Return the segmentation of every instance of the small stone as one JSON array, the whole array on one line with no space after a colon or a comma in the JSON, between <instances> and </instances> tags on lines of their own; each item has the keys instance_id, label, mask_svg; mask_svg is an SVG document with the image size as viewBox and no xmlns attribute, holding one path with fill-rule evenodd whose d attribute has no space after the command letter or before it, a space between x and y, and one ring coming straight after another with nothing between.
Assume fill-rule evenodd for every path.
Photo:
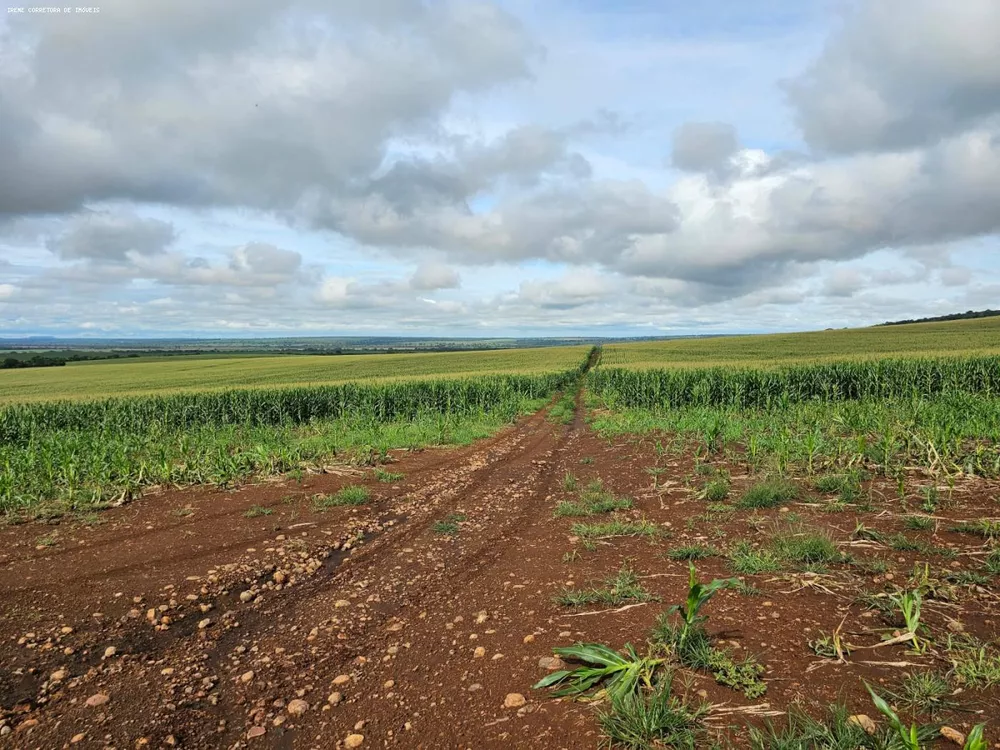
<instances>
[{"instance_id":1,"label":"small stone","mask_svg":"<svg viewBox=\"0 0 1000 750\"><path fill-rule=\"evenodd\" d=\"M241 602L245 603L248 602L254 598L254 594L249 590L241 592L239 597Z\"/></svg>"},{"instance_id":2,"label":"small stone","mask_svg":"<svg viewBox=\"0 0 1000 750\"><path fill-rule=\"evenodd\" d=\"M886 581L890 581L894 580L894 575L891 573L887 573L883 576Z\"/></svg>"},{"instance_id":3,"label":"small stone","mask_svg":"<svg viewBox=\"0 0 1000 750\"><path fill-rule=\"evenodd\" d=\"M505 696L504 705L505 708L519 708L525 705L526 701L525 697L519 693L510 693Z\"/></svg>"},{"instance_id":4,"label":"small stone","mask_svg":"<svg viewBox=\"0 0 1000 750\"><path fill-rule=\"evenodd\" d=\"M468 692L476 692L482 689L482 685L478 683L473 683L467 688Z\"/></svg>"},{"instance_id":5,"label":"small stone","mask_svg":"<svg viewBox=\"0 0 1000 750\"><path fill-rule=\"evenodd\" d=\"M390 679L386 681L385 681L383 685L384 690L385 689L392 689L395 685L395 684L394 680Z\"/></svg>"},{"instance_id":6,"label":"small stone","mask_svg":"<svg viewBox=\"0 0 1000 750\"><path fill-rule=\"evenodd\" d=\"M864 714L860 714L850 716L848 721L858 726L869 735L875 735L877 731L877 726L873 720L868 716Z\"/></svg>"},{"instance_id":7,"label":"small stone","mask_svg":"<svg viewBox=\"0 0 1000 750\"><path fill-rule=\"evenodd\" d=\"M50 681L56 682L64 680L68 677L69 673L67 669L62 668L50 674Z\"/></svg>"},{"instance_id":8,"label":"small stone","mask_svg":"<svg viewBox=\"0 0 1000 750\"><path fill-rule=\"evenodd\" d=\"M212 624L211 618L204 618L198 623L198 627L201 631L207 628Z\"/></svg>"},{"instance_id":9,"label":"small stone","mask_svg":"<svg viewBox=\"0 0 1000 750\"><path fill-rule=\"evenodd\" d=\"M104 659L108 659L114 657L117 652L116 648L114 646L110 646L105 649L103 657Z\"/></svg>"},{"instance_id":10,"label":"small stone","mask_svg":"<svg viewBox=\"0 0 1000 750\"><path fill-rule=\"evenodd\" d=\"M274 573L272 577L274 582L279 585L285 582L287 578L285 573L279 570Z\"/></svg>"},{"instance_id":11,"label":"small stone","mask_svg":"<svg viewBox=\"0 0 1000 750\"><path fill-rule=\"evenodd\" d=\"M245 684L249 683L254 679L255 674L251 669L241 675L240 680Z\"/></svg>"},{"instance_id":12,"label":"small stone","mask_svg":"<svg viewBox=\"0 0 1000 750\"><path fill-rule=\"evenodd\" d=\"M565 669L567 665L560 657L545 656L547 657L541 657L538 662L538 666L549 671L555 671Z\"/></svg>"},{"instance_id":13,"label":"small stone","mask_svg":"<svg viewBox=\"0 0 1000 750\"><path fill-rule=\"evenodd\" d=\"M480 646L475 649L473 654L474 658L484 658L486 651L483 646Z\"/></svg>"},{"instance_id":14,"label":"small stone","mask_svg":"<svg viewBox=\"0 0 1000 750\"><path fill-rule=\"evenodd\" d=\"M345 674L341 674L334 678L333 685L338 686L344 685L351 682L351 677Z\"/></svg>"},{"instance_id":15,"label":"small stone","mask_svg":"<svg viewBox=\"0 0 1000 750\"><path fill-rule=\"evenodd\" d=\"M703 689L699 689L696 693L698 696L704 700L707 700L708 696L708 692Z\"/></svg>"},{"instance_id":16,"label":"small stone","mask_svg":"<svg viewBox=\"0 0 1000 750\"><path fill-rule=\"evenodd\" d=\"M111 699L107 694L97 693L88 698L85 703L89 707L97 707L105 704Z\"/></svg>"},{"instance_id":17,"label":"small stone","mask_svg":"<svg viewBox=\"0 0 1000 750\"><path fill-rule=\"evenodd\" d=\"M343 697L339 691L335 691L328 696L327 701L331 706L336 706L342 701Z\"/></svg>"},{"instance_id":18,"label":"small stone","mask_svg":"<svg viewBox=\"0 0 1000 750\"><path fill-rule=\"evenodd\" d=\"M964 746L966 739L965 735L957 730L948 726L943 726L940 730L941 736L953 743Z\"/></svg>"},{"instance_id":19,"label":"small stone","mask_svg":"<svg viewBox=\"0 0 1000 750\"><path fill-rule=\"evenodd\" d=\"M265 728L261 726L252 726L247 733L247 739L252 739L263 736L266 732Z\"/></svg>"},{"instance_id":20,"label":"small stone","mask_svg":"<svg viewBox=\"0 0 1000 750\"><path fill-rule=\"evenodd\" d=\"M346 736L344 743L344 748L359 748L364 742L364 735L353 733Z\"/></svg>"},{"instance_id":21,"label":"small stone","mask_svg":"<svg viewBox=\"0 0 1000 750\"><path fill-rule=\"evenodd\" d=\"M524 635L523 642L524 644L528 644L534 642L535 638L535 636L530 634L525 636Z\"/></svg>"},{"instance_id":22,"label":"small stone","mask_svg":"<svg viewBox=\"0 0 1000 750\"><path fill-rule=\"evenodd\" d=\"M83 733L78 733L71 738L71 744L76 744L84 740L87 736Z\"/></svg>"},{"instance_id":23,"label":"small stone","mask_svg":"<svg viewBox=\"0 0 1000 750\"><path fill-rule=\"evenodd\" d=\"M335 601L334 608L343 608L348 607L352 604L349 600L342 599Z\"/></svg>"},{"instance_id":24,"label":"small stone","mask_svg":"<svg viewBox=\"0 0 1000 750\"><path fill-rule=\"evenodd\" d=\"M964 632L964 624L957 620L949 620L947 624L947 628L951 631L957 633Z\"/></svg>"},{"instance_id":25,"label":"small stone","mask_svg":"<svg viewBox=\"0 0 1000 750\"><path fill-rule=\"evenodd\" d=\"M309 705L306 701L299 699L294 699L288 703L287 708L288 713L293 716L302 716L308 711Z\"/></svg>"},{"instance_id":26,"label":"small stone","mask_svg":"<svg viewBox=\"0 0 1000 750\"><path fill-rule=\"evenodd\" d=\"M501 653L496 653L490 658L494 661L496 661L504 658L504 655Z\"/></svg>"}]
</instances>

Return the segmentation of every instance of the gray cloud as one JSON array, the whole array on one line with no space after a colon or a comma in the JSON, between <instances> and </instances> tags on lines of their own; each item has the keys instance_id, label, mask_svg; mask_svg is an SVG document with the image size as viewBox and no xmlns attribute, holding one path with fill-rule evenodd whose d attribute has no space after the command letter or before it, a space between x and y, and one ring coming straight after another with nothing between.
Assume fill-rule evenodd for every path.
<instances>
[{"instance_id":1,"label":"gray cloud","mask_svg":"<svg viewBox=\"0 0 1000 750\"><path fill-rule=\"evenodd\" d=\"M414 289L428 291L442 289L451 289L460 287L460 274L453 268L441 263L422 263L415 271L409 281L409 286Z\"/></svg>"},{"instance_id":2,"label":"gray cloud","mask_svg":"<svg viewBox=\"0 0 1000 750\"><path fill-rule=\"evenodd\" d=\"M49 240L46 246L64 260L88 259L102 261L124 261L129 253L148 256L163 253L176 237L173 226L167 222L125 214L97 213L87 213L74 217L65 232Z\"/></svg>"},{"instance_id":3,"label":"gray cloud","mask_svg":"<svg viewBox=\"0 0 1000 750\"><path fill-rule=\"evenodd\" d=\"M739 143L735 127L725 123L699 123L689 122L680 126L673 134L672 165L680 170L699 172L721 172L727 168L730 158L735 155L739 148Z\"/></svg>"},{"instance_id":4,"label":"gray cloud","mask_svg":"<svg viewBox=\"0 0 1000 750\"><path fill-rule=\"evenodd\" d=\"M940 137L958 134L1000 110L1000 4L992 0L871 0L855 3L841 30L832 36L822 54L803 75L786 83L788 94L808 143L816 149L840 153L905 148L932 144Z\"/></svg>"}]
</instances>

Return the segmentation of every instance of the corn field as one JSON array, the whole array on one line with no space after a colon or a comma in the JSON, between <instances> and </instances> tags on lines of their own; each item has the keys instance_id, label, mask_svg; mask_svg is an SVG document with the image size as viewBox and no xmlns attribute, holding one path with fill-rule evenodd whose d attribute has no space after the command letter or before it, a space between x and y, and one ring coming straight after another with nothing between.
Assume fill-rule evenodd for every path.
<instances>
[{"instance_id":1,"label":"corn field","mask_svg":"<svg viewBox=\"0 0 1000 750\"><path fill-rule=\"evenodd\" d=\"M588 375L588 387L612 407L665 408L684 406L712 406L751 409L779 407L806 401L870 400L921 397L966 393L988 397L1000 395L1000 356L962 358L890 359L866 361L848 361L767 369L748 368L738 369L716 368L657 370L636 370L600 367Z\"/></svg>"},{"instance_id":2,"label":"corn field","mask_svg":"<svg viewBox=\"0 0 1000 750\"><path fill-rule=\"evenodd\" d=\"M16 513L42 509L47 512L98 507L110 501L134 496L149 485L211 483L223 486L256 475L281 473L326 462L338 456L373 462L385 457L389 449L432 444L464 443L488 435L523 412L538 407L556 391L577 382L585 366L582 362L578 368L560 373L529 375L493 375L470 379L419 380L377 384L350 383L306 388L224 391L102 399L98 401L58 401L0 406L0 513Z\"/></svg>"}]
</instances>

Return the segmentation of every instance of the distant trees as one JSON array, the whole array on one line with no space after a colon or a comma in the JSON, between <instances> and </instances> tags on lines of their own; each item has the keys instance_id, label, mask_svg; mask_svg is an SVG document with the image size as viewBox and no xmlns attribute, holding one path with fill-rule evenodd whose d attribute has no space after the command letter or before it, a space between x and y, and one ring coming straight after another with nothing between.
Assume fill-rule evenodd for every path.
<instances>
[{"instance_id":1,"label":"distant trees","mask_svg":"<svg viewBox=\"0 0 1000 750\"><path fill-rule=\"evenodd\" d=\"M964 313L958 313L942 316L903 320L887 322L879 325L886 326L898 325L929 322L939 322L1000 316L1000 310L992 310L988 309L981 311L968 311Z\"/></svg>"}]
</instances>

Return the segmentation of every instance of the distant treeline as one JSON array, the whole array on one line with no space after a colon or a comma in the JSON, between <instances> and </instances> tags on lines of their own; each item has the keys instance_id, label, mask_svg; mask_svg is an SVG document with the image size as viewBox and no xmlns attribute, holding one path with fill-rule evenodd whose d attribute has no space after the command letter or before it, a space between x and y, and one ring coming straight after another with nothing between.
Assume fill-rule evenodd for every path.
<instances>
[{"instance_id":1,"label":"distant treeline","mask_svg":"<svg viewBox=\"0 0 1000 750\"><path fill-rule=\"evenodd\" d=\"M105 352L89 354L76 353L66 356L34 354L11 352L0 363L0 369L14 369L38 367L45 367L64 366L69 362L126 358L135 358L141 356L137 353L125 352Z\"/></svg>"},{"instance_id":2,"label":"distant treeline","mask_svg":"<svg viewBox=\"0 0 1000 750\"><path fill-rule=\"evenodd\" d=\"M935 322L942 322L969 319L973 319L1000 316L1000 310L992 310L989 309L981 311L968 311L964 313L958 313L942 316L903 320L887 322L878 325L885 326L900 325L916 323Z\"/></svg>"}]
</instances>

